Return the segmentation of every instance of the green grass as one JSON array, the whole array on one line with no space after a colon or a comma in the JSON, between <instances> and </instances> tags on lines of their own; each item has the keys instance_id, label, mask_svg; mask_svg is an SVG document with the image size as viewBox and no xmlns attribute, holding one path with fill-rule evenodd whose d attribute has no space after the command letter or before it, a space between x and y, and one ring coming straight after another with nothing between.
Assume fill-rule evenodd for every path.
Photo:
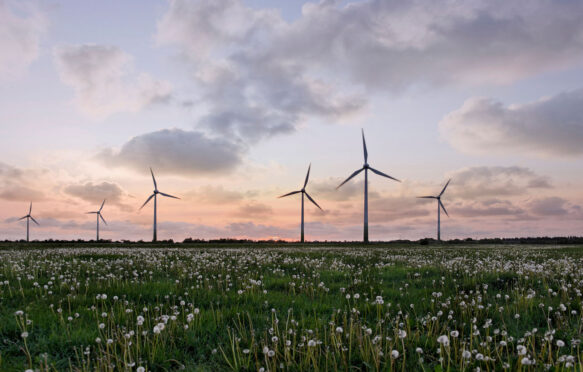
<instances>
[{"instance_id":1,"label":"green grass","mask_svg":"<svg viewBox=\"0 0 583 372\"><path fill-rule=\"evenodd\" d=\"M168 248L112 248L4 249L0 253L0 370L77 371L136 370L140 366L149 371L181 370L198 371L237 370L373 370L393 371L428 370L552 370L583 369L579 340L582 333L583 247L517 246L341 247L309 248L272 246L261 248L231 245L227 248L182 249ZM448 336L448 345L438 343L439 336ZM161 323L165 328L158 333L153 332ZM523 345L527 354L518 353Z\"/></svg>"}]
</instances>

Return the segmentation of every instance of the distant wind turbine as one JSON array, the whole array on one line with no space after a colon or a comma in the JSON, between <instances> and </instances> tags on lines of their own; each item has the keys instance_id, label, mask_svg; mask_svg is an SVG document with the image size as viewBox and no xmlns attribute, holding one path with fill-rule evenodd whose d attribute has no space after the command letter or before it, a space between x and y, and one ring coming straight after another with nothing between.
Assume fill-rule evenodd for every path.
<instances>
[{"instance_id":1,"label":"distant wind turbine","mask_svg":"<svg viewBox=\"0 0 583 372\"><path fill-rule=\"evenodd\" d=\"M29 223L31 219L35 224L39 225L39 223L33 218L31 214L32 208L32 203L31 201L28 214L20 218L19 217L19 221L25 219L25 217L27 221L26 226L26 241L29 242Z\"/></svg>"},{"instance_id":2,"label":"distant wind turbine","mask_svg":"<svg viewBox=\"0 0 583 372\"><path fill-rule=\"evenodd\" d=\"M362 136L364 156L364 166L356 171L337 187L337 189L364 170L365 171L364 194L364 223L363 240L366 244L369 241L368 236L368 170L369 170L376 174L393 180L398 182L402 182L401 181L384 173L369 166L367 161L368 157L368 154L364 135L364 131L362 129Z\"/></svg>"},{"instance_id":3,"label":"distant wind turbine","mask_svg":"<svg viewBox=\"0 0 583 372\"><path fill-rule=\"evenodd\" d=\"M99 222L100 218L107 226L107 223L103 217L101 213L102 210L105 203L105 198L104 200L101 205L101 206L98 211L91 212L87 212L87 214L96 214L96 240L99 241Z\"/></svg>"},{"instance_id":4,"label":"distant wind turbine","mask_svg":"<svg viewBox=\"0 0 583 372\"><path fill-rule=\"evenodd\" d=\"M443 210L448 217L449 217L448 213L445 208L441 200L441 196L443 195L451 180L450 178L445 185L440 193L436 196L422 196L417 198L436 199L437 201L437 240L439 241L441 240L440 235L440 209L444 209Z\"/></svg>"},{"instance_id":5,"label":"distant wind turbine","mask_svg":"<svg viewBox=\"0 0 583 372\"><path fill-rule=\"evenodd\" d=\"M311 164L310 164L307 172L304 184L301 190L295 191L279 196L281 198L300 193L302 194L301 203L301 242L304 243L304 195L317 207L321 210L322 209L307 192L305 189L307 185L309 177L310 172Z\"/></svg>"},{"instance_id":6,"label":"distant wind turbine","mask_svg":"<svg viewBox=\"0 0 583 372\"><path fill-rule=\"evenodd\" d=\"M153 242L157 241L157 195L159 194L163 196L171 198L180 199L180 198L161 192L158 190L156 181L152 168L150 168L153 181L154 185L154 189L153 194L149 196L149 197L140 208L140 211L153 197L154 199L154 209L153 230Z\"/></svg>"}]
</instances>

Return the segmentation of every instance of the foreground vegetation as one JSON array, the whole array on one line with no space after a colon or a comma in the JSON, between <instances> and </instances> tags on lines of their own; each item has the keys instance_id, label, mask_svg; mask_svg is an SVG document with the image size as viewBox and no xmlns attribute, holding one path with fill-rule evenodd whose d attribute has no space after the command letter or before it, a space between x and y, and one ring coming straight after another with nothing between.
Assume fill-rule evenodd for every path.
<instances>
[{"instance_id":1,"label":"foreground vegetation","mask_svg":"<svg viewBox=\"0 0 583 372\"><path fill-rule=\"evenodd\" d=\"M167 248L105 248L9 249L0 251L0 371L84 371L241 370L265 371L288 370L400 370L583 370L580 342L582 335L583 248L579 246L482 246L339 247L311 248L246 247L185 249Z\"/></svg>"}]
</instances>

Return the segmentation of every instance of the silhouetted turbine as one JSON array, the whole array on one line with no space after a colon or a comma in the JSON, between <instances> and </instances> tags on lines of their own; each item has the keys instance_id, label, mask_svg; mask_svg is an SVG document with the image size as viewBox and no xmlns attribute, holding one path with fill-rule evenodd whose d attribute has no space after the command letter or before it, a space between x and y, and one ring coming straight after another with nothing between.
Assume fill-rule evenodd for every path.
<instances>
[{"instance_id":1,"label":"silhouetted turbine","mask_svg":"<svg viewBox=\"0 0 583 372\"><path fill-rule=\"evenodd\" d=\"M35 224L39 225L39 223L33 218L31 214L32 208L32 203L31 201L28 214L20 218L19 217L19 221L25 219L25 217L27 221L26 226L26 241L29 242L29 221L32 220Z\"/></svg>"},{"instance_id":2,"label":"silhouetted turbine","mask_svg":"<svg viewBox=\"0 0 583 372\"><path fill-rule=\"evenodd\" d=\"M445 208L441 200L441 196L443 195L451 180L451 179L447 181L447 182L440 193L436 196L422 196L417 198L437 199L437 240L439 241L441 240L440 235L440 209L444 209L443 210L448 217L449 217L448 213Z\"/></svg>"},{"instance_id":3,"label":"silhouetted turbine","mask_svg":"<svg viewBox=\"0 0 583 372\"><path fill-rule=\"evenodd\" d=\"M310 163L307 173L304 184L301 190L295 191L279 196L281 198L300 193L302 194L301 203L301 240L302 244L304 241L304 195L317 207L321 210L322 209L312 198L305 189L307 185L309 177L311 165Z\"/></svg>"},{"instance_id":4,"label":"silhouetted turbine","mask_svg":"<svg viewBox=\"0 0 583 372\"><path fill-rule=\"evenodd\" d=\"M100 218L107 226L107 223L103 217L101 213L102 210L105 203L105 198L101 206L98 211L91 212L87 212L87 214L96 214L96 236L96 240L99 241L99 222Z\"/></svg>"},{"instance_id":5,"label":"silhouetted turbine","mask_svg":"<svg viewBox=\"0 0 583 372\"><path fill-rule=\"evenodd\" d=\"M362 129L362 135L364 158L364 166L356 171L337 187L337 189L364 170L365 171L364 194L364 223L363 240L366 244L369 241L368 236L368 170L369 170L376 174L393 180L398 182L402 182L401 181L369 166L367 162L368 154L364 135L364 131Z\"/></svg>"},{"instance_id":6,"label":"silhouetted turbine","mask_svg":"<svg viewBox=\"0 0 583 372\"><path fill-rule=\"evenodd\" d=\"M159 194L163 196L171 198L180 199L180 198L171 195L158 191L157 186L156 180L153 172L151 168L150 168L153 181L154 185L154 189L153 193L144 203L140 208L140 211L153 197L154 199L154 208L153 231L153 242L157 241L157 195Z\"/></svg>"}]
</instances>

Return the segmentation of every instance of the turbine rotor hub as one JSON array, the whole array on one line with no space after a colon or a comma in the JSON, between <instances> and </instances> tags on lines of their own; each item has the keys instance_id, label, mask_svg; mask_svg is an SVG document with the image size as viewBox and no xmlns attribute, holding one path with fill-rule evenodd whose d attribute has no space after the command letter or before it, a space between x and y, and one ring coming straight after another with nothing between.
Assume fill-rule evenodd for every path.
<instances>
[{"instance_id":1,"label":"turbine rotor hub","mask_svg":"<svg viewBox=\"0 0 583 372\"><path fill-rule=\"evenodd\" d=\"M365 169L369 169L370 168L368 163L365 163L364 166Z\"/></svg>"}]
</instances>

